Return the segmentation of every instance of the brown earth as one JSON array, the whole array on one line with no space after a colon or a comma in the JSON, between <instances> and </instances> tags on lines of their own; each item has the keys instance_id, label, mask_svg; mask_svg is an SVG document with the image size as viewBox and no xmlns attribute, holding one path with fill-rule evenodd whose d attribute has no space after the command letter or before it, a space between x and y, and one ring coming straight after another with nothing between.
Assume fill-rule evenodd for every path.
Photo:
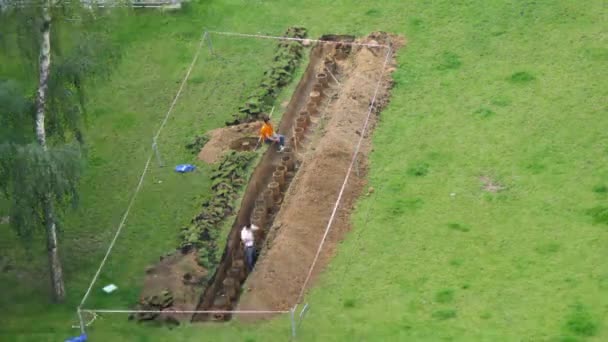
<instances>
[{"instance_id":1,"label":"brown earth","mask_svg":"<svg viewBox=\"0 0 608 342\"><path fill-rule=\"evenodd\" d=\"M155 296L167 289L173 296L173 304L163 310L174 310L179 311L195 309L201 288L195 284L200 284L202 279L207 276L207 271L199 265L196 260L196 254L194 251L186 254L177 251L165 257L156 264L146 269L146 274L141 295L140 301L147 297ZM191 315L170 313L162 315L173 317L178 320L189 320Z\"/></svg>"},{"instance_id":2,"label":"brown earth","mask_svg":"<svg viewBox=\"0 0 608 342\"><path fill-rule=\"evenodd\" d=\"M237 142L257 140L257 135L261 126L261 122L255 122L253 123L248 123L215 129L207 133L209 137L209 141L204 146L198 154L198 158L208 163L214 163L220 160L221 156L227 151L231 149L242 151L248 149L239 144L234 144ZM256 143L254 142L249 144L251 150L255 147Z\"/></svg>"},{"instance_id":3,"label":"brown earth","mask_svg":"<svg viewBox=\"0 0 608 342\"><path fill-rule=\"evenodd\" d=\"M337 93L326 108L317 126L321 132L309 137L307 145L297 154L301 164L270 230L268 238L253 272L248 277L238 308L240 310L288 310L296 303L326 228L341 187L347 174L379 78L384 66L386 48L353 47L351 54L347 59L338 62L338 67L344 71ZM345 190L333 224L307 287L311 285L334 253L336 245L350 229L350 215L355 201L362 191L366 183L367 156L371 149L370 134L374 127L377 115L372 115L358 155L358 172L353 170ZM373 111L377 114L388 102L392 80L390 74L395 68L395 53L386 65ZM371 34L361 42L391 43L395 51L405 43L402 38L381 34Z\"/></svg>"},{"instance_id":4,"label":"brown earth","mask_svg":"<svg viewBox=\"0 0 608 342\"><path fill-rule=\"evenodd\" d=\"M280 208L266 200L263 193L273 181L273 173L277 171L279 166L284 165L284 157L296 158L289 148L283 153L278 153L276 149L268 148L250 178L233 226L227 238L226 245L221 261L212 278L201 297L197 310L232 310L238 303L243 282L247 275L243 260L244 252L240 239L240 231L246 222L253 221L262 228L256 235L256 243L260 248L264 245L266 233L272 225L275 215ZM310 51L310 59L305 71L285 108L277 127L279 132L283 133L289 141L288 145L296 149L292 140L298 115L310 105L315 117L309 116L310 120L318 120L318 108L324 108L329 98L336 94L336 90L319 83L316 77L320 70L325 64L324 58L329 58L330 62L336 50L334 46L329 45L315 45ZM230 319L231 315L201 313L193 316L192 321L200 321L213 320L220 321ZM324 89L323 104L310 103L314 86L320 86ZM285 176L284 183L279 198L284 197L285 189L293 178L293 172L288 172ZM258 215L254 215L254 209L258 211ZM293 165L290 161L286 165ZM235 284L238 289L235 293Z\"/></svg>"},{"instance_id":5,"label":"brown earth","mask_svg":"<svg viewBox=\"0 0 608 342\"><path fill-rule=\"evenodd\" d=\"M167 310L218 309L230 309L238 304L238 310L283 310L291 308L296 302L312 263L353 157L385 60L386 50L382 48L350 47L339 44L315 47L311 52L311 62L286 108L277 129L290 137L295 131L296 117L310 100L316 75L323 70L324 59L328 56L337 64L336 76L341 84L334 83L325 91L326 97L319 106L320 115L311 116L312 125L305 136L303 146L291 146L299 165L278 212L273 211L270 221L274 223L264 227L267 236L259 261L243 286L243 293L226 307L216 305L215 299L226 296L224 282L231 267L242 258L239 237L240 227L251 219L255 201L271 181L274 169L281 164L282 156L273 149L268 149L250 179L220 264L207 286L202 285L201 280L208 277L205 270L198 265L193 253L185 254L178 252L165 258L154 267L147 270L142 298L167 290L173 294L174 302ZM351 227L349 219L353 204L364 188L368 154L371 148L370 134L377 117L372 114L358 156L358 160L348 182L329 234L307 287L312 285L318 273L327 263L334 252L336 245ZM229 149L244 150L255 148L260 123L248 123L214 130L208 133L210 139L199 153L199 159L209 163L215 163ZM395 70L394 53L386 66L373 110L376 115L387 103L392 82L390 73ZM399 38L381 34L373 34L360 41L371 43L391 44L395 50L405 43ZM206 320L210 317L204 314L192 317L193 321ZM188 318L171 316L180 320Z\"/></svg>"}]
</instances>

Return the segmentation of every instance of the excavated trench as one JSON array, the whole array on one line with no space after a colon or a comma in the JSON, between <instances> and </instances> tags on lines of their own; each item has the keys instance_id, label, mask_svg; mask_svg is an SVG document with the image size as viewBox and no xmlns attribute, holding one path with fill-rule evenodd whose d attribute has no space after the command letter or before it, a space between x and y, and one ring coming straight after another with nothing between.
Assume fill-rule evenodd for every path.
<instances>
[{"instance_id":1,"label":"excavated trench","mask_svg":"<svg viewBox=\"0 0 608 342\"><path fill-rule=\"evenodd\" d=\"M351 45L337 43L335 44L317 44L311 49L309 64L288 105L278 128L278 132L285 135L289 140L288 146L283 153L278 153L275 148L269 148L254 171L248 184L236 219L228 237L227 242L221 261L200 300L196 310L217 311L231 310L237 306L241 292L241 288L248 276L244 260L244 250L240 240L240 230L249 220L260 228L255 237L258 250L261 250L276 215L279 211L284 197L298 169L297 152L302 152L305 142L314 134L320 114L337 92L334 79L340 79L341 73L335 60L345 59L351 53ZM218 314L199 313L192 316L192 321L225 321L232 317L228 314ZM238 150L252 150L257 143L256 139L244 138L233 142L230 148ZM323 36L322 40L345 41L352 41L355 37L347 36L331 36Z\"/></svg>"}]
</instances>

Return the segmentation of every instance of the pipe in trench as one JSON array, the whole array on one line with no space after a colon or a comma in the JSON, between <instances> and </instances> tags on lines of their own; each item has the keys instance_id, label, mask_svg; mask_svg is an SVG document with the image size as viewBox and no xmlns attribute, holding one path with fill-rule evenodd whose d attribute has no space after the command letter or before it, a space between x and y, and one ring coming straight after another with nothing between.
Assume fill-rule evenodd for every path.
<instances>
[{"instance_id":1,"label":"pipe in trench","mask_svg":"<svg viewBox=\"0 0 608 342\"><path fill-rule=\"evenodd\" d=\"M294 161L292 157L290 156L283 156L282 159L282 163L286 168L289 171L287 172L291 172L294 171L295 167Z\"/></svg>"},{"instance_id":2,"label":"pipe in trench","mask_svg":"<svg viewBox=\"0 0 608 342\"><path fill-rule=\"evenodd\" d=\"M268 190L269 188L272 192L273 204L281 197L281 193L279 188L279 184L278 183L273 181L269 184L268 185Z\"/></svg>"},{"instance_id":3,"label":"pipe in trench","mask_svg":"<svg viewBox=\"0 0 608 342\"><path fill-rule=\"evenodd\" d=\"M322 72L316 74L316 78L317 80L324 88L328 86L328 76L326 73Z\"/></svg>"},{"instance_id":4,"label":"pipe in trench","mask_svg":"<svg viewBox=\"0 0 608 342\"><path fill-rule=\"evenodd\" d=\"M318 109L317 104L311 101L307 103L307 110L312 116L316 116L319 114L319 110Z\"/></svg>"},{"instance_id":5,"label":"pipe in trench","mask_svg":"<svg viewBox=\"0 0 608 342\"><path fill-rule=\"evenodd\" d=\"M273 181L278 183L280 188L281 193L282 192L285 191L286 186L285 181L285 172L277 169L277 170L273 172Z\"/></svg>"},{"instance_id":6,"label":"pipe in trench","mask_svg":"<svg viewBox=\"0 0 608 342\"><path fill-rule=\"evenodd\" d=\"M299 113L298 118L304 118L306 122L306 125L307 127L310 126L311 122L310 115L308 111L303 111Z\"/></svg>"},{"instance_id":7,"label":"pipe in trench","mask_svg":"<svg viewBox=\"0 0 608 342\"><path fill-rule=\"evenodd\" d=\"M298 116L298 117L296 120L296 130L301 129L304 131L306 130L307 126L306 118ZM297 137L297 133L296 131L296 135Z\"/></svg>"},{"instance_id":8,"label":"pipe in trench","mask_svg":"<svg viewBox=\"0 0 608 342\"><path fill-rule=\"evenodd\" d=\"M319 105L321 101L321 93L318 91L313 90L310 94L310 100L317 105Z\"/></svg>"},{"instance_id":9,"label":"pipe in trench","mask_svg":"<svg viewBox=\"0 0 608 342\"><path fill-rule=\"evenodd\" d=\"M296 135L297 140L299 145L297 146L301 146L301 142L304 136L304 128L300 127L299 127L294 130L294 131Z\"/></svg>"}]
</instances>

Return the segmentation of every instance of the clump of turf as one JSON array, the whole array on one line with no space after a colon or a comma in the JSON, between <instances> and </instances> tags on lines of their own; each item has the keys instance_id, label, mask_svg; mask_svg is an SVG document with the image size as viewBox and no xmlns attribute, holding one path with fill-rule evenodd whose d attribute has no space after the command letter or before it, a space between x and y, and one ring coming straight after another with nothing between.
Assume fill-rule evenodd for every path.
<instances>
[{"instance_id":1,"label":"clump of turf","mask_svg":"<svg viewBox=\"0 0 608 342\"><path fill-rule=\"evenodd\" d=\"M511 104L511 100L506 97L500 96L491 100L491 104L496 105L494 106L504 107L508 106Z\"/></svg>"},{"instance_id":2,"label":"clump of turf","mask_svg":"<svg viewBox=\"0 0 608 342\"><path fill-rule=\"evenodd\" d=\"M269 69L264 73L264 77L257 88L248 96L246 101L233 116L234 120L226 123L229 126L256 119L269 108L277 97L281 89L287 85L291 80L299 63L303 56L304 47L300 41L290 40L292 41L281 41L278 45L273 62ZM307 32L306 28L293 26L288 28L284 35L285 37L301 39L307 37Z\"/></svg>"},{"instance_id":3,"label":"clump of turf","mask_svg":"<svg viewBox=\"0 0 608 342\"><path fill-rule=\"evenodd\" d=\"M423 26L424 23L422 19L418 18L411 18L409 22L409 26L415 28L417 28Z\"/></svg>"},{"instance_id":4,"label":"clump of turf","mask_svg":"<svg viewBox=\"0 0 608 342\"><path fill-rule=\"evenodd\" d=\"M400 198L395 201L388 207L388 211L394 216L402 215L404 213L409 210L415 210L421 208L425 202L420 198L414 198L408 199Z\"/></svg>"},{"instance_id":5,"label":"clump of turf","mask_svg":"<svg viewBox=\"0 0 608 342\"><path fill-rule=\"evenodd\" d=\"M603 195L608 194L608 186L604 185L597 185L593 188L593 192L598 193L596 194L601 194Z\"/></svg>"},{"instance_id":6,"label":"clump of turf","mask_svg":"<svg viewBox=\"0 0 608 342\"><path fill-rule=\"evenodd\" d=\"M192 141L187 144L186 143L186 147L191 153L195 154L198 154L204 146L210 139L210 137L206 134L202 134L204 135L196 135Z\"/></svg>"},{"instance_id":7,"label":"clump of turf","mask_svg":"<svg viewBox=\"0 0 608 342\"><path fill-rule=\"evenodd\" d=\"M509 79L512 83L527 83L532 81L536 79L535 76L529 73L524 71L519 71L521 72L516 72L511 75Z\"/></svg>"},{"instance_id":8,"label":"clump of turf","mask_svg":"<svg viewBox=\"0 0 608 342\"><path fill-rule=\"evenodd\" d=\"M606 206L596 206L596 207L589 209L587 213L592 217L594 223L597 224L601 224L608 225L608 207Z\"/></svg>"},{"instance_id":9,"label":"clump of turf","mask_svg":"<svg viewBox=\"0 0 608 342\"><path fill-rule=\"evenodd\" d=\"M457 54L450 52L444 52L441 57L441 61L437 68L440 70L444 70L457 69L462 65L460 58Z\"/></svg>"},{"instance_id":10,"label":"clump of turf","mask_svg":"<svg viewBox=\"0 0 608 342\"><path fill-rule=\"evenodd\" d=\"M448 223L447 226L449 229L458 231L463 232L469 232L470 230L470 228L466 225L458 223Z\"/></svg>"},{"instance_id":11,"label":"clump of turf","mask_svg":"<svg viewBox=\"0 0 608 342\"><path fill-rule=\"evenodd\" d=\"M546 168L544 164L539 160L535 160L533 161L527 165L526 164L526 169L530 170L532 174L539 174L543 172Z\"/></svg>"},{"instance_id":12,"label":"clump of turf","mask_svg":"<svg viewBox=\"0 0 608 342\"><path fill-rule=\"evenodd\" d=\"M418 177L425 176L429 171L429 165L426 163L418 163L408 168L407 173L412 176L416 176Z\"/></svg>"},{"instance_id":13,"label":"clump of turf","mask_svg":"<svg viewBox=\"0 0 608 342\"><path fill-rule=\"evenodd\" d=\"M580 303L572 306L572 310L566 320L565 327L568 331L577 335L580 336L590 337L595 335L598 327L596 322L586 308Z\"/></svg>"},{"instance_id":14,"label":"clump of turf","mask_svg":"<svg viewBox=\"0 0 608 342\"><path fill-rule=\"evenodd\" d=\"M343 304L344 307L347 308L353 308L355 306L356 302L354 299L346 299Z\"/></svg>"},{"instance_id":15,"label":"clump of turf","mask_svg":"<svg viewBox=\"0 0 608 342\"><path fill-rule=\"evenodd\" d=\"M462 259L456 259L458 258L450 260L449 264L452 266L461 266L463 263Z\"/></svg>"},{"instance_id":16,"label":"clump of turf","mask_svg":"<svg viewBox=\"0 0 608 342\"><path fill-rule=\"evenodd\" d=\"M556 253L559 249L560 245L556 243L549 243L545 244L541 244L534 249L540 254L544 255Z\"/></svg>"},{"instance_id":17,"label":"clump of turf","mask_svg":"<svg viewBox=\"0 0 608 342\"><path fill-rule=\"evenodd\" d=\"M482 107L473 112L474 115L484 118L492 116L496 113L495 112L488 108Z\"/></svg>"},{"instance_id":18,"label":"clump of turf","mask_svg":"<svg viewBox=\"0 0 608 342\"><path fill-rule=\"evenodd\" d=\"M447 309L443 310L439 310L432 313L432 317L439 320L445 320L449 319L457 317L455 316L457 315L455 310L451 309Z\"/></svg>"},{"instance_id":19,"label":"clump of turf","mask_svg":"<svg viewBox=\"0 0 608 342\"><path fill-rule=\"evenodd\" d=\"M365 15L373 17L377 17L381 16L381 12L377 9L376 8L372 8L365 12Z\"/></svg>"},{"instance_id":20,"label":"clump of turf","mask_svg":"<svg viewBox=\"0 0 608 342\"><path fill-rule=\"evenodd\" d=\"M447 303L452 301L454 297L454 291L451 289L446 289L439 291L435 296L435 301L439 303Z\"/></svg>"}]
</instances>

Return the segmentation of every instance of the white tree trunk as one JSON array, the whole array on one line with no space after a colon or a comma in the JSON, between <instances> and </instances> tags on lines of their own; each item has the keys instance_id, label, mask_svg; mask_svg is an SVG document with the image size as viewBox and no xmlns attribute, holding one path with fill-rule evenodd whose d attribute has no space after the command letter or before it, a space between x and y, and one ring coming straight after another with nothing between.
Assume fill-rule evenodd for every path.
<instances>
[{"instance_id":1,"label":"white tree trunk","mask_svg":"<svg viewBox=\"0 0 608 342\"><path fill-rule=\"evenodd\" d=\"M48 87L48 81L50 69L50 31L51 21L50 10L46 5L43 9L43 22L41 26L40 57L39 55L39 83L37 91L36 104L36 133L38 142L45 151L47 148L46 144L45 121L45 116L46 98Z\"/></svg>"},{"instance_id":2,"label":"white tree trunk","mask_svg":"<svg viewBox=\"0 0 608 342\"><path fill-rule=\"evenodd\" d=\"M36 104L36 133L38 142L45 152L47 150L45 126L45 116L46 98L48 87L48 82L50 67L50 32L51 24L50 5L48 1L42 10L41 42L40 47L39 72L39 83L37 91ZM62 301L65 297L65 291L62 272L62 268L58 253L57 234L52 199L50 194L45 194L43 200L44 213L47 237L47 249L53 294L56 301Z\"/></svg>"},{"instance_id":3,"label":"white tree trunk","mask_svg":"<svg viewBox=\"0 0 608 342\"><path fill-rule=\"evenodd\" d=\"M44 200L44 206L47 235L47 250L49 261L49 266L54 299L59 302L64 300L65 296L65 290L62 272L62 267L58 251L57 235L53 204L49 195Z\"/></svg>"}]
</instances>

